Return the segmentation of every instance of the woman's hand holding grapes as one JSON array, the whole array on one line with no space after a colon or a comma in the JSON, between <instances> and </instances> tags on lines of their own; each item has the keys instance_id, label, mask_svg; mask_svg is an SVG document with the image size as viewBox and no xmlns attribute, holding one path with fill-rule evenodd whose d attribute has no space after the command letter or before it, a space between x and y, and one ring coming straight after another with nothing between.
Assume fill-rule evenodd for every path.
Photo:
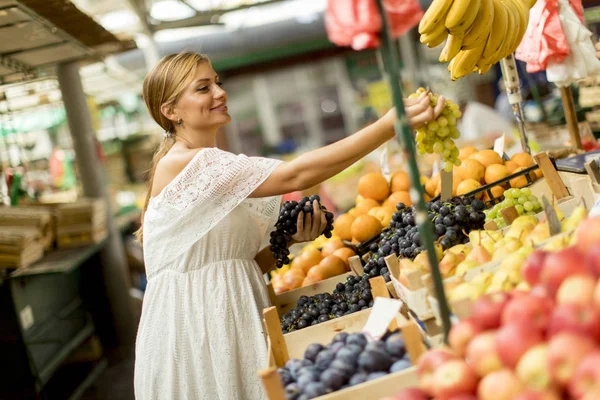
<instances>
[{"instance_id":1,"label":"woman's hand holding grapes","mask_svg":"<svg viewBox=\"0 0 600 400\"><path fill-rule=\"evenodd\" d=\"M312 241L321 235L327 226L327 219L324 211L322 211L318 201L314 199L313 204L313 213L307 213L303 212L298 213L297 222L297 232L292 237L293 242L298 243Z\"/></svg>"},{"instance_id":2,"label":"woman's hand holding grapes","mask_svg":"<svg viewBox=\"0 0 600 400\"><path fill-rule=\"evenodd\" d=\"M438 99L437 105L435 107L431 107L430 99L427 93L423 93L418 97L404 99L405 114L411 127L416 129L437 118L442 113L446 99L441 95ZM396 111L394 107L383 117L393 130L393 128L396 117Z\"/></svg>"}]
</instances>

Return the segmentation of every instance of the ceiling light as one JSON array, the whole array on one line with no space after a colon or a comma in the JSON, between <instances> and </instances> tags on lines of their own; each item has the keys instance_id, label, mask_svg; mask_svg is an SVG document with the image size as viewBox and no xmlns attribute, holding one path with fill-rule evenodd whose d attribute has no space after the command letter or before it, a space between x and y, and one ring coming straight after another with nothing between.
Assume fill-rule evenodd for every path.
<instances>
[{"instance_id":1,"label":"ceiling light","mask_svg":"<svg viewBox=\"0 0 600 400\"><path fill-rule=\"evenodd\" d=\"M179 20L191 17L197 12L190 7L179 1L175 0L161 0L153 3L150 14L152 18L161 21L172 21Z\"/></svg>"},{"instance_id":2,"label":"ceiling light","mask_svg":"<svg viewBox=\"0 0 600 400\"><path fill-rule=\"evenodd\" d=\"M119 10L102 15L98 19L100 24L106 29L110 31L117 31L117 32L129 29L133 26L138 26L140 21L137 15L133 11L129 10Z\"/></svg>"}]
</instances>

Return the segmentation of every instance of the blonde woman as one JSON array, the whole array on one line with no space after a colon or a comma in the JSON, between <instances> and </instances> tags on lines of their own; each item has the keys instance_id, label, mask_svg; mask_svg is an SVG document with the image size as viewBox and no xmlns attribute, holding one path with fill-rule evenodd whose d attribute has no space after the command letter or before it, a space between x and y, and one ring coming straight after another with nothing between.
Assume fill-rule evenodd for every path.
<instances>
[{"instance_id":1,"label":"blonde woman","mask_svg":"<svg viewBox=\"0 0 600 400\"><path fill-rule=\"evenodd\" d=\"M355 134L329 146L309 152L288 163L272 159L230 154L214 147L218 129L229 122L226 93L208 58L197 53L181 53L163 58L147 76L143 86L143 96L152 117L165 130L165 139L155 156L140 237L143 243L148 281L136 345L135 392L137 400L164 399L249 400L264 399L264 393L256 372L267 365L265 340L262 327L261 310L268 306L268 297L262 274L273 268L275 262L268 249L260 247L279 215L280 195L309 188L335 175L393 137L393 112ZM292 239L297 242L312 240L321 234L325 226L325 216L318 211L312 216L298 215L298 232ZM425 97L405 102L409 120L415 127L440 114L443 100L434 111Z\"/></svg>"}]
</instances>

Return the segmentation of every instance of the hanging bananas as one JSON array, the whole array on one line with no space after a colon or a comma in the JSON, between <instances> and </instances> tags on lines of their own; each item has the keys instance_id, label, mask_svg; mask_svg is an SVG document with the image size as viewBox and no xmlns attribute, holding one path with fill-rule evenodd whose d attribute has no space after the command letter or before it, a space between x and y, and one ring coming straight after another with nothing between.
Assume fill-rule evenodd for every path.
<instances>
[{"instance_id":1,"label":"hanging bananas","mask_svg":"<svg viewBox=\"0 0 600 400\"><path fill-rule=\"evenodd\" d=\"M513 53L520 43L525 33L529 19L529 10L535 4L536 0L434 0L425 13L419 25L420 41L430 47L436 47L446 41L445 45L439 58L439 62L449 62L448 69L451 75L451 79L455 80L465 76L472 72L483 74L489 71L491 67L503 58Z\"/></svg>"}]
</instances>

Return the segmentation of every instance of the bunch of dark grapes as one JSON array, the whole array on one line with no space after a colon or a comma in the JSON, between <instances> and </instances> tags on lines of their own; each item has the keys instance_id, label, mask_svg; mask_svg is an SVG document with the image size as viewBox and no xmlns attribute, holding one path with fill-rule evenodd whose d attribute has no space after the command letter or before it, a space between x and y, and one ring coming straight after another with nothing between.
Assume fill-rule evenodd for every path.
<instances>
[{"instance_id":1,"label":"bunch of dark grapes","mask_svg":"<svg viewBox=\"0 0 600 400\"><path fill-rule=\"evenodd\" d=\"M372 277L382 275L386 281L390 280L388 268L386 266L384 258L389 255L394 254L403 258L413 259L424 250L415 219L415 211L413 207L407 207L402 202L397 205L398 212L394 213L388 229L381 233L379 242L371 244L370 249L372 255L364 268L365 273ZM472 230L482 229L485 222L484 203L476 199L457 196L445 202L438 200L427 203L428 215L429 220L434 224L434 240L438 241L444 250L457 244L466 243L468 239L468 233Z\"/></svg>"},{"instance_id":2,"label":"bunch of dark grapes","mask_svg":"<svg viewBox=\"0 0 600 400\"><path fill-rule=\"evenodd\" d=\"M302 296L298 299L296 307L284 314L280 321L283 332L288 333L311 326L366 309L373 306L373 299L370 284L368 280L370 276L364 275L361 277L353 276L349 276L345 283L338 283L332 294L328 293L324 293L311 296Z\"/></svg>"},{"instance_id":3,"label":"bunch of dark grapes","mask_svg":"<svg viewBox=\"0 0 600 400\"><path fill-rule=\"evenodd\" d=\"M364 334L340 332L333 338L332 342L324 346L318 343L311 344L306 348L303 359L290 359L278 372L285 389L285 395L287 400L308 400L385 376L412 367L402 334L397 330L386 334L380 340L369 342Z\"/></svg>"},{"instance_id":4,"label":"bunch of dark grapes","mask_svg":"<svg viewBox=\"0 0 600 400\"><path fill-rule=\"evenodd\" d=\"M288 248L288 244L291 240L293 235L297 233L297 219L300 212L308 213L312 214L314 212L313 207L313 202L317 199L320 209L326 214L327 225L323 233L328 239L332 235L334 215L325 208L320 202L320 198L317 194L310 197L304 197L300 202L292 201L287 201L283 203L278 220L275 226L276 230L270 233L270 248L277 261L276 266L280 268L290 262L289 257L290 252Z\"/></svg>"}]
</instances>

